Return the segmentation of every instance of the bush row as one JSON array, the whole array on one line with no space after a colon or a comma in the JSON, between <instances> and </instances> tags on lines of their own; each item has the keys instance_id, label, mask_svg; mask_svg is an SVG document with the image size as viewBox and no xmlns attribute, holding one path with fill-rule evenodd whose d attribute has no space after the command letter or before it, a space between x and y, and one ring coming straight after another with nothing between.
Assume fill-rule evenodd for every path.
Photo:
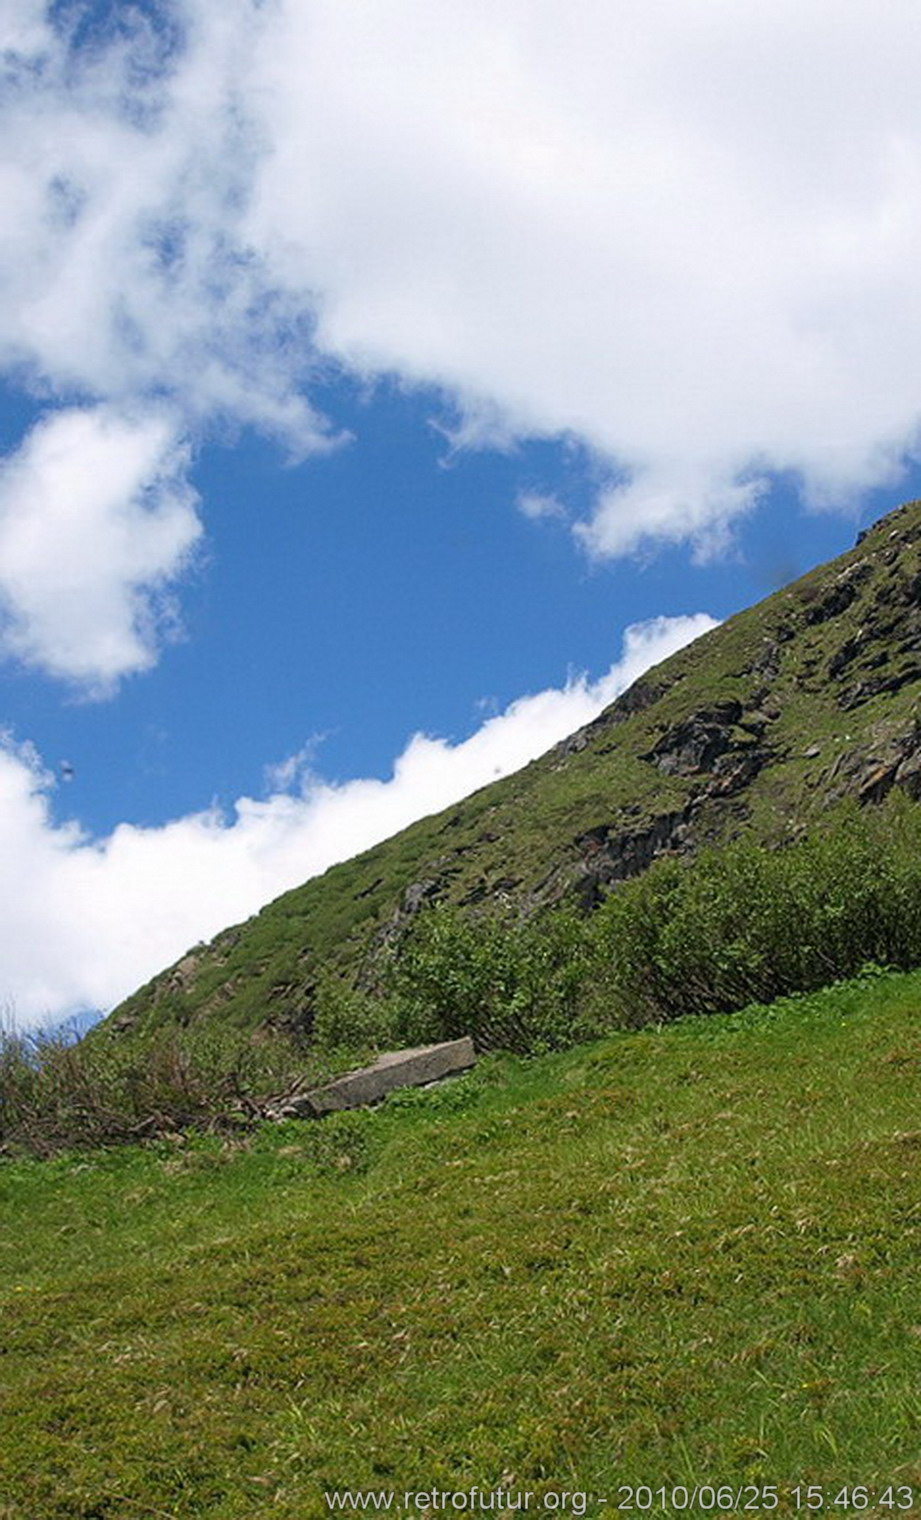
<instances>
[{"instance_id":1,"label":"bush row","mask_svg":"<svg viewBox=\"0 0 921 1520\"><path fill-rule=\"evenodd\" d=\"M641 877L618 887L589 919L564 910L536 920L474 916L447 905L428 908L397 948L390 967L389 994L376 1008L381 1031L434 1038L471 1033L483 1048L505 1047L524 1052L555 1048L614 1029L739 1008L748 1003L812 989L852 975L869 963L905 969L921 965L921 807L897 796L878 809L842 808L813 834L784 849L769 849L744 840L688 858L662 858Z\"/></svg>"},{"instance_id":2,"label":"bush row","mask_svg":"<svg viewBox=\"0 0 921 1520\"><path fill-rule=\"evenodd\" d=\"M641 878L617 887L591 917L564 908L537 918L470 911L439 903L422 911L391 952L382 987L372 996L329 976L317 990L310 1062L315 1075L358 1062L378 1049L472 1034L479 1048L541 1053L622 1028L743 1007L852 976L868 964L906 969L921 965L921 808L898 796L875 810L842 809L802 842L775 851L742 841L688 858L660 859ZM203 1030L161 1031L142 1042L92 1036L81 1043L12 1035L0 1038L0 1145L45 1154L71 1146L108 1144L184 1128L244 1125L256 1120L263 1098L305 1072L306 1054L281 1041L254 1040L207 1025Z\"/></svg>"},{"instance_id":3,"label":"bush row","mask_svg":"<svg viewBox=\"0 0 921 1520\"><path fill-rule=\"evenodd\" d=\"M260 1111L260 1097L280 1088L292 1066L292 1051L270 1042L242 1042L239 1037L209 1029L194 1033L163 1029L141 1042L124 1043L97 1034L78 1042L64 1035L0 1033L0 1150L20 1150L42 1157L77 1147L92 1147L153 1138L191 1128L228 1130L252 1125Z\"/></svg>"}]
</instances>

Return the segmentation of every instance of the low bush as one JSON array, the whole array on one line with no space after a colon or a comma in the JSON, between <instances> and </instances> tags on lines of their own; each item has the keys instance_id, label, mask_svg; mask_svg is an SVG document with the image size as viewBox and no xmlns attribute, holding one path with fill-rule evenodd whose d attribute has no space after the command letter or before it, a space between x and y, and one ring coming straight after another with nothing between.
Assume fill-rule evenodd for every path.
<instances>
[{"instance_id":1,"label":"low bush","mask_svg":"<svg viewBox=\"0 0 921 1520\"><path fill-rule=\"evenodd\" d=\"M613 893L592 921L593 961L622 1022L660 1021L686 1014L731 1011L751 1002L813 989L855 974L867 962L907 969L921 964L921 808L896 798L887 807L869 812L847 807L837 813L826 828L784 849L769 850L743 841L705 852L691 860L660 861L638 880Z\"/></svg>"},{"instance_id":2,"label":"low bush","mask_svg":"<svg viewBox=\"0 0 921 1520\"><path fill-rule=\"evenodd\" d=\"M448 904L436 904L421 915L411 931L398 943L389 969L388 990L398 1011L398 1026L405 1039L415 1041L472 1035L480 1049L504 1049L519 1052L541 1052L562 1047L595 1033L584 1016L584 992L589 976L589 942L583 921L574 913L562 910L539 920L465 912Z\"/></svg>"},{"instance_id":3,"label":"low bush","mask_svg":"<svg viewBox=\"0 0 921 1520\"><path fill-rule=\"evenodd\" d=\"M314 995L314 1014L310 1038L314 1050L323 1065L340 1065L345 1058L356 1059L402 1041L399 1012L392 999L353 987L342 977L328 975L322 979Z\"/></svg>"},{"instance_id":4,"label":"low bush","mask_svg":"<svg viewBox=\"0 0 921 1520\"><path fill-rule=\"evenodd\" d=\"M99 1031L77 1043L63 1035L0 1033L0 1149L49 1155L62 1150L145 1139L188 1128L229 1129L251 1126L260 1112L260 1099L282 1086L293 1065L293 1052L280 1040L249 1041L210 1028L199 1032L162 1030L142 1041L121 1042Z\"/></svg>"},{"instance_id":5,"label":"low bush","mask_svg":"<svg viewBox=\"0 0 921 1520\"><path fill-rule=\"evenodd\" d=\"M906 970L921 964L921 807L896 796L879 809L843 806L809 837L779 850L742 840L689 857L661 859L638 879L617 886L591 918L580 918L567 909L525 921L437 905L424 912L396 948L389 977L407 1028L430 1039L471 1033L481 1047L527 1052L558 1048L612 1029L665 1021L684 1015L729 1011L791 993L808 991L856 974L867 962Z\"/></svg>"}]
</instances>

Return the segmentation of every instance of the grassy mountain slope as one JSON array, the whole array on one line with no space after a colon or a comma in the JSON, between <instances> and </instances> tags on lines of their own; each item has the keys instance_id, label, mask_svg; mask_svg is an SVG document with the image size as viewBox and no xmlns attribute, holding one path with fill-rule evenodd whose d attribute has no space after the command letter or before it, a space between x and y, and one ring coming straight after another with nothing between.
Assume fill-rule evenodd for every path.
<instances>
[{"instance_id":1,"label":"grassy mountain slope","mask_svg":"<svg viewBox=\"0 0 921 1520\"><path fill-rule=\"evenodd\" d=\"M454 1084L321 1124L272 1125L240 1142L203 1138L57 1159L0 1163L2 1352L0 1510L3 1520L194 1520L313 1520L329 1512L324 1490L395 1493L394 1513L443 1513L402 1495L499 1485L531 1493L528 1514L550 1513L550 1495L570 1494L556 1512L608 1515L626 1503L623 1485L730 1487L719 1501L649 1500L654 1513L801 1513L921 1514L919 1197L921 1065L921 973L864 980L741 1014L686 1021L526 1063L494 1058ZM852 1484L866 1485L869 1496L839 1497Z\"/></svg>"},{"instance_id":2,"label":"grassy mountain slope","mask_svg":"<svg viewBox=\"0 0 921 1520\"><path fill-rule=\"evenodd\" d=\"M915 719L921 682L921 503L911 503L877 523L853 550L732 619L650 672L595 721L533 764L279 898L254 918L191 952L120 1006L106 1027L120 1031L213 1018L242 1029L273 1023L310 1029L317 978L328 968L373 984L380 953L425 902L443 898L470 905L501 901L531 912L572 896L589 905L663 853L685 852L744 831L765 842L789 840L845 794L873 803L895 785L916 796L921 792L921 740Z\"/></svg>"}]
</instances>

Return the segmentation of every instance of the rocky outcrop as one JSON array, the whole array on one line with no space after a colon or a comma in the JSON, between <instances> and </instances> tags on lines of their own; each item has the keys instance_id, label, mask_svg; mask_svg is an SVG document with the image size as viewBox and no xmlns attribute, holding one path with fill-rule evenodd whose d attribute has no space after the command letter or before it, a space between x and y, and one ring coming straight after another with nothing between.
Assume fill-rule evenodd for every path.
<instances>
[{"instance_id":1,"label":"rocky outcrop","mask_svg":"<svg viewBox=\"0 0 921 1520\"><path fill-rule=\"evenodd\" d=\"M576 888L584 907L590 908L602 899L610 887L640 874L660 855L681 852L689 847L690 839L689 825L694 806L690 801L683 809L661 814L640 828L631 829L604 824L585 832L573 841L581 859Z\"/></svg>"},{"instance_id":2,"label":"rocky outcrop","mask_svg":"<svg viewBox=\"0 0 921 1520\"><path fill-rule=\"evenodd\" d=\"M880 803L894 787L904 790L912 800L921 800L921 725L916 723L910 731L894 738L868 752L864 750L846 751L838 756L821 781L824 805L831 805L847 796L855 796L862 805Z\"/></svg>"},{"instance_id":3,"label":"rocky outcrop","mask_svg":"<svg viewBox=\"0 0 921 1520\"><path fill-rule=\"evenodd\" d=\"M873 571L868 563L859 561L843 569L831 582L820 590L809 582L801 588L800 597L808 605L803 619L807 625L815 626L841 614L853 603L862 584Z\"/></svg>"},{"instance_id":4,"label":"rocky outcrop","mask_svg":"<svg viewBox=\"0 0 921 1520\"><path fill-rule=\"evenodd\" d=\"M395 911L386 919L377 932L375 943L377 947L389 945L398 939L411 921L425 905L438 899L444 892L448 881L447 877L439 875L410 883L404 890L399 904Z\"/></svg>"},{"instance_id":5,"label":"rocky outcrop","mask_svg":"<svg viewBox=\"0 0 921 1520\"><path fill-rule=\"evenodd\" d=\"M651 750L641 757L669 777L689 778L697 782L684 805L632 826L622 821L601 824L579 835L573 842L578 858L575 886L582 904L589 909L602 900L610 888L645 871L660 856L687 853L701 843L695 825L707 803L727 801L744 791L777 754L775 747L765 742L765 733L777 714L754 707L746 710L738 699L725 699L665 728Z\"/></svg>"},{"instance_id":6,"label":"rocky outcrop","mask_svg":"<svg viewBox=\"0 0 921 1520\"><path fill-rule=\"evenodd\" d=\"M921 679L921 577L902 571L896 559L891 570L864 601L858 629L844 640L828 659L824 674L829 684L841 684L835 699L843 710L850 711L881 695L892 694ZM867 577L853 573L848 584L852 585ZM852 567L853 571L871 571L868 565Z\"/></svg>"},{"instance_id":7,"label":"rocky outcrop","mask_svg":"<svg viewBox=\"0 0 921 1520\"><path fill-rule=\"evenodd\" d=\"M850 711L877 696L895 693L905 686L921 680L921 664L907 666L886 675L871 675L843 691L838 698L838 705L845 711Z\"/></svg>"},{"instance_id":8,"label":"rocky outcrop","mask_svg":"<svg viewBox=\"0 0 921 1520\"><path fill-rule=\"evenodd\" d=\"M695 713L685 720L666 729L652 749L641 757L654 765L663 775L688 777L711 773L723 779L721 794L726 795L748 783L770 759L772 750L761 742L770 719L762 712L756 711L746 715L740 702L730 699Z\"/></svg>"}]
</instances>

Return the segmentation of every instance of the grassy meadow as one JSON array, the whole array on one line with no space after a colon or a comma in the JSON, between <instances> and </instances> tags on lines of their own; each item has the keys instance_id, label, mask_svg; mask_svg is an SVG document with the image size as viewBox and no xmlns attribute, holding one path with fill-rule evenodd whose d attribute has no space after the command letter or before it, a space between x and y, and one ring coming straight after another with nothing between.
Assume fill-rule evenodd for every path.
<instances>
[{"instance_id":1,"label":"grassy meadow","mask_svg":"<svg viewBox=\"0 0 921 1520\"><path fill-rule=\"evenodd\" d=\"M461 1513L436 1495L482 1489L530 1495L527 1513L623 1514L631 1485L668 1490L632 1510L677 1515L696 1484L730 1486L689 1512L766 1512L840 1514L921 1514L921 973L871 976L743 1012L685 1020L536 1058L486 1057L471 1076L336 1120L268 1125L240 1136L191 1135L52 1158L0 1160L2 1350L1 1520L313 1520L352 1493L388 1495L396 1513Z\"/></svg>"}]
</instances>

